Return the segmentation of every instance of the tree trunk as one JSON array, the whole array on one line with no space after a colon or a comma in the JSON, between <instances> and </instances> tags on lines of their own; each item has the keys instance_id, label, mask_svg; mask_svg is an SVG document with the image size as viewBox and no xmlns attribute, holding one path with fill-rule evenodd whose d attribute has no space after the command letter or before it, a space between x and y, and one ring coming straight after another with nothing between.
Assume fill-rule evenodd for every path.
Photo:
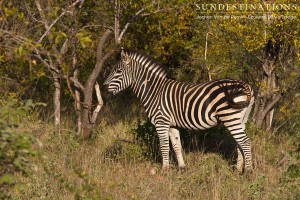
<instances>
[{"instance_id":1,"label":"tree trunk","mask_svg":"<svg viewBox=\"0 0 300 200\"><path fill-rule=\"evenodd\" d=\"M97 109L95 109L93 113L92 109L92 105L93 95L94 86L97 85L96 82L97 78L99 75L104 63L113 55L116 49L114 48L109 51L106 53L104 53L104 49L105 43L108 38L112 33L111 30L107 30L99 39L99 42L97 48L96 64L93 70L89 76L85 86L84 89L84 93L83 91L84 97L82 115L82 127L81 136L82 134L83 138L87 138L90 137L90 131L94 123L95 123L98 112L100 112L96 110L102 107L102 98L99 99L98 94L100 94L100 90L98 88L99 92L95 87L97 93L98 103Z\"/></svg>"},{"instance_id":2,"label":"tree trunk","mask_svg":"<svg viewBox=\"0 0 300 200\"><path fill-rule=\"evenodd\" d=\"M89 138L91 129L94 125L96 121L98 114L101 109L103 105L103 101L101 95L99 84L95 81L95 87L96 95L98 102L98 103L94 109L92 110L93 87L90 87L85 90L84 94L85 100L84 98L83 109L81 118L82 128L81 133L84 139L85 138Z\"/></svg>"},{"instance_id":3,"label":"tree trunk","mask_svg":"<svg viewBox=\"0 0 300 200\"><path fill-rule=\"evenodd\" d=\"M90 122L91 115L92 99L92 95L93 87L90 88L86 87L85 86L86 90L84 93L84 99L82 113L81 120L82 118L82 128L81 133L82 137L86 139L89 138L90 134L90 131L92 127L91 120Z\"/></svg>"},{"instance_id":4,"label":"tree trunk","mask_svg":"<svg viewBox=\"0 0 300 200\"><path fill-rule=\"evenodd\" d=\"M57 74L53 74L54 88L53 100L54 112L54 120L55 132L59 134L60 134L61 124L61 101L60 103L61 95L61 88L60 79Z\"/></svg>"},{"instance_id":5,"label":"tree trunk","mask_svg":"<svg viewBox=\"0 0 300 200\"><path fill-rule=\"evenodd\" d=\"M274 67L274 62L272 61L266 60L264 64L263 62L263 67L265 74L259 94L255 104L254 111L254 119L255 123L258 128L264 128L269 131L272 127L273 116L274 110L274 106L279 100L281 96L277 94L276 85L276 79Z\"/></svg>"},{"instance_id":6,"label":"tree trunk","mask_svg":"<svg viewBox=\"0 0 300 200\"><path fill-rule=\"evenodd\" d=\"M93 70L89 76L87 81L85 85L81 87L84 96L82 109L81 116L81 136L84 138L89 138L91 129L95 123L99 112L102 107L103 103L99 86L96 81L105 62L114 54L118 47L121 43L122 38L124 34L133 20L137 18L144 10L144 7L137 12L133 16L125 25L121 32L120 27L120 4L118 0L115 0L115 17L114 32L115 39L114 43L115 47L104 53L105 46L105 42L106 43L110 35L114 34L110 29L107 29L104 34L99 37L99 41L97 47L96 63ZM98 103L94 109L92 103L93 101L93 96L94 86L96 93Z\"/></svg>"},{"instance_id":7,"label":"tree trunk","mask_svg":"<svg viewBox=\"0 0 300 200\"><path fill-rule=\"evenodd\" d=\"M75 96L76 100L75 105L77 120L77 130L76 135L79 136L82 130L82 121L81 110L81 106L80 101L81 103L80 92L77 90L75 90Z\"/></svg>"},{"instance_id":8,"label":"tree trunk","mask_svg":"<svg viewBox=\"0 0 300 200\"><path fill-rule=\"evenodd\" d=\"M76 135L79 136L82 130L82 119L81 114L82 110L81 105L81 101L80 90L79 92L78 87L75 83L75 89L74 93L75 97L74 105L75 110L77 119L76 121L77 127ZM75 68L73 75L74 80L78 81L78 69L76 67L76 63L74 64L74 68ZM76 61L72 61L75 62L77 62Z\"/></svg>"}]
</instances>

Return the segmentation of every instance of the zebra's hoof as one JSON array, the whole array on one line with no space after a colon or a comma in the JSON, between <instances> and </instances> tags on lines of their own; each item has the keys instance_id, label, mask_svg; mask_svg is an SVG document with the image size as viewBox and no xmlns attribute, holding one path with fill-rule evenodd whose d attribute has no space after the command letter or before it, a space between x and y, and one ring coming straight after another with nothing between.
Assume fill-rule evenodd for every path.
<instances>
[{"instance_id":1,"label":"zebra's hoof","mask_svg":"<svg viewBox=\"0 0 300 200\"><path fill-rule=\"evenodd\" d=\"M238 173L241 175L247 174L251 174L253 171L253 169L251 168L237 168Z\"/></svg>"},{"instance_id":2,"label":"zebra's hoof","mask_svg":"<svg viewBox=\"0 0 300 200\"><path fill-rule=\"evenodd\" d=\"M237 170L240 175L242 175L244 172L244 168L243 167L235 166L233 167Z\"/></svg>"},{"instance_id":3,"label":"zebra's hoof","mask_svg":"<svg viewBox=\"0 0 300 200\"><path fill-rule=\"evenodd\" d=\"M186 170L186 166L179 166L179 173L183 173L186 172L187 168Z\"/></svg>"}]
</instances>

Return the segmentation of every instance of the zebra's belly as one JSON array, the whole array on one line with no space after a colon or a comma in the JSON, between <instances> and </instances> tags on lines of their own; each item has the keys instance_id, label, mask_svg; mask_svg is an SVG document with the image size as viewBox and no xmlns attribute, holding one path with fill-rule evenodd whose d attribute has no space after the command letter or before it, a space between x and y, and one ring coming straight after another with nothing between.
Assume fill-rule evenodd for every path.
<instances>
[{"instance_id":1,"label":"zebra's belly","mask_svg":"<svg viewBox=\"0 0 300 200\"><path fill-rule=\"evenodd\" d=\"M198 114L192 114L191 112L189 113L177 113L177 117L173 115L171 121L171 126L174 126L184 128L191 130L203 130L211 128L218 125L218 121L216 118L214 113L213 113L209 116L201 115L201 112L196 113Z\"/></svg>"}]
</instances>

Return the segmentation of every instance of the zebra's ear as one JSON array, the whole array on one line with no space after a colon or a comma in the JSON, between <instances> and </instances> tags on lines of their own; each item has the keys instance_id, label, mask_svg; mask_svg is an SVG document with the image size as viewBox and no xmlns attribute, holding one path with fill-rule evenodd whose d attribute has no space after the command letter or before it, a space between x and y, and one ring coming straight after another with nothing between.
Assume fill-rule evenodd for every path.
<instances>
[{"instance_id":1,"label":"zebra's ear","mask_svg":"<svg viewBox=\"0 0 300 200\"><path fill-rule=\"evenodd\" d=\"M122 60L126 60L126 56L125 51L123 47L121 47L121 58Z\"/></svg>"}]
</instances>

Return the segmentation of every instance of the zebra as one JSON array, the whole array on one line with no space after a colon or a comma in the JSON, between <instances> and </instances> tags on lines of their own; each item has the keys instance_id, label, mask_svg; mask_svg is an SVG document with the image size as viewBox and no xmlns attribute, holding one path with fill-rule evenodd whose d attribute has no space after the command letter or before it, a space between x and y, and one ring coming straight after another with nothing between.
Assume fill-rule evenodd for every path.
<instances>
[{"instance_id":1,"label":"zebra","mask_svg":"<svg viewBox=\"0 0 300 200\"><path fill-rule=\"evenodd\" d=\"M245 126L254 101L253 89L247 84L241 81L232 79L221 79L208 82L201 84L190 84L180 82L167 78L167 74L163 67L155 61L149 56L133 50L121 49L120 60L105 81L103 85L107 86L108 91L114 95L127 88L131 88L144 107L147 115L152 123L155 127L159 138L160 148L162 159L162 172L167 173L169 169L169 144L170 140L177 159L179 169L185 169L186 166L182 154L182 147L178 128L183 128L191 130L204 130L221 124L226 127L237 143L237 149L238 155L236 167L239 172L251 171L252 167L251 142L249 138L245 133Z\"/></svg>"}]
</instances>

